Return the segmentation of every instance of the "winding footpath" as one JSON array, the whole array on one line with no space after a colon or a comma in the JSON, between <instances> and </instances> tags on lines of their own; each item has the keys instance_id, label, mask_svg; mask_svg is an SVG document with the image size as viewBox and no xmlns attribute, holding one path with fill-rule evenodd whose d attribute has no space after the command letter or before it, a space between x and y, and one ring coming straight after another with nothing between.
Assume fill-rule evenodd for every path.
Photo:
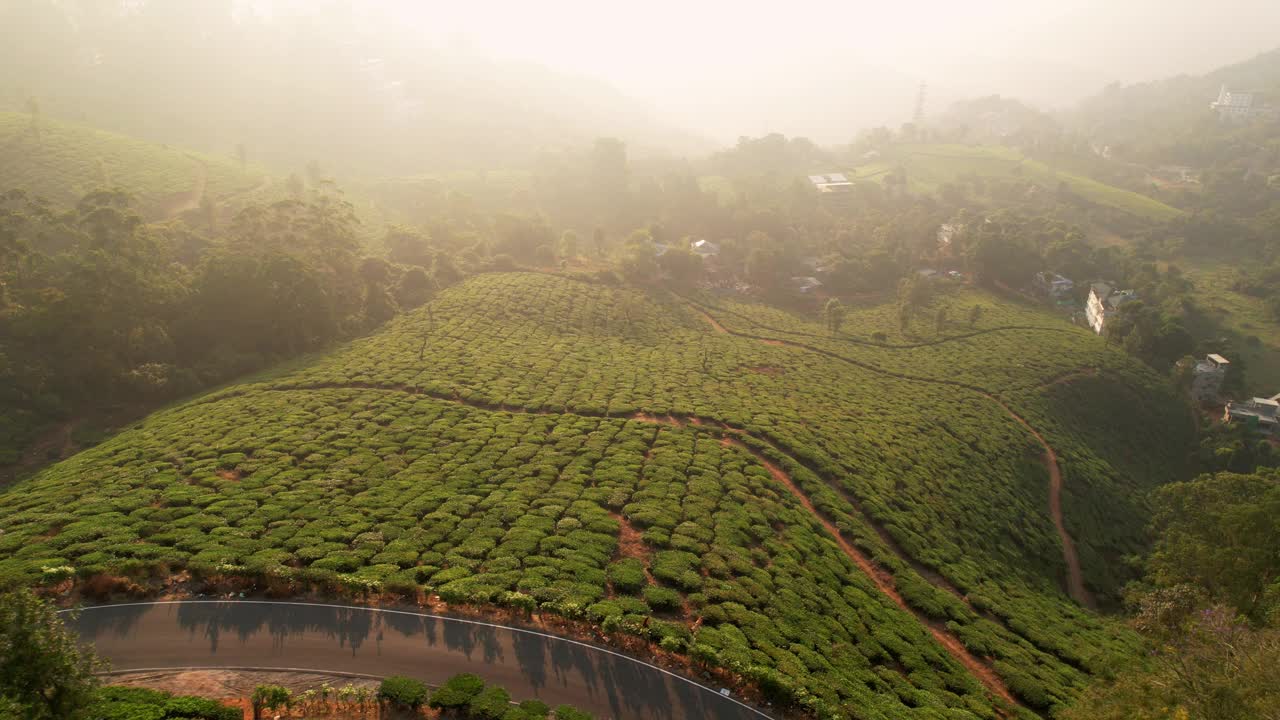
<instances>
[{"instance_id":1,"label":"winding footpath","mask_svg":"<svg viewBox=\"0 0 1280 720\"><path fill-rule=\"evenodd\" d=\"M367 677L410 676L438 685L459 672L473 672L509 690L516 699L537 698L552 705L571 704L604 720L768 720L772 716L712 688L652 664L609 649L531 629L405 610L326 604L245 600L221 601L196 600L129 603L86 607L75 614L65 611L67 624L112 664L112 673L218 669L306 672Z\"/></svg>"},{"instance_id":2,"label":"winding footpath","mask_svg":"<svg viewBox=\"0 0 1280 720\"><path fill-rule=\"evenodd\" d=\"M1092 609L1096 608L1095 600L1084 585L1083 574L1073 539L1067 531L1063 517L1061 500L1062 476L1056 453L1041 434L1023 417L998 397L980 387L959 382L894 372L869 363L855 360L827 350L793 340L769 338L727 328L714 317L705 306L692 301L687 301L692 309L712 326L715 332L759 341L770 345L791 347L815 353L874 372L899 379L929 384L949 386L964 389L982 396L998 405L1005 413L1027 430L1042 448L1042 461L1049 473L1049 513L1063 549L1063 558L1068 570L1066 589L1071 598L1081 605ZM1063 382L1075 375L1055 379L1050 384Z\"/></svg>"},{"instance_id":3,"label":"winding footpath","mask_svg":"<svg viewBox=\"0 0 1280 720\"><path fill-rule=\"evenodd\" d=\"M696 417L659 417L641 411L620 416L565 410L563 414L606 419L628 420L677 427L692 426L721 433L725 442L753 456L830 535L841 552L894 604L917 619L936 641L994 696L1010 706L1022 706L988 661L974 656L945 624L931 619L906 602L896 587L894 577L846 539L832 518L825 516L792 477L761 451L742 442L744 437L804 467L808 466L770 442L716 419ZM733 699L724 697L686 678L613 651L530 630L403 611L345 607L346 611L383 613L379 621L410 616L424 624L442 623L446 628L462 623L491 632L517 633L542 638L538 643L567 643L582 652L599 654L649 668L641 673L660 673L679 690L681 681L727 702L733 707L708 708L706 699L684 687L684 696L667 688L664 711L655 713L656 705L646 705L642 714L633 714L621 699L632 696L626 682L610 680L609 689L622 688L622 695L607 693L608 710L601 710L600 681L593 672L585 672L573 683L566 681L558 689L569 702L611 718L654 717L675 720L682 718L751 718L768 716ZM100 645L122 636L132 639L127 644L109 645L103 654L131 665L120 669L147 670L162 667L190 667L192 624L159 612L155 608L176 603L143 603L92 609L75 622L83 624L82 635ZM724 327L707 309L690 300L689 304L716 332L754 340L770 345L791 347L826 356L877 373L910 381L957 387L980 395L993 402L1029 432L1043 450L1043 461L1049 474L1049 511L1061 542L1068 570L1067 589L1072 598L1084 606L1094 607L1093 599L1087 591L1073 541L1064 525L1061 507L1062 480L1057 455L1041 434L1002 400L983 389L963 383L897 373L797 341L758 336ZM261 621L249 628L243 621L249 602L217 603L231 620L204 623L206 639L213 632L209 667L250 667L261 669L261 655L218 654L217 629L228 623L242 644L256 645L264 632L272 637L272 650L282 649L290 632L279 632L280 623ZM201 401L206 404L257 391L276 392L319 390L364 390L410 394L495 412L548 415L550 410L530 410L453 395L446 396L413 386L364 383L320 383L291 386L259 387L212 395ZM323 661L331 666L323 670L372 674L415 674L414 670L397 670L400 662L410 662L401 644L390 645L398 649L383 661L381 648L386 635L377 635L379 649L372 661L366 658L357 663L324 654L323 643L308 639L298 643L319 653L299 656L306 668ZM502 653L485 652L483 675L506 686L517 696L547 697L538 694L546 685L532 677L522 680L518 673L502 668ZM877 522L864 517L890 549L928 581L969 603L945 578L926 568L922 568L903 552ZM335 620L319 619L304 627L307 631L338 639L340 647L353 658L361 655ZM113 622L125 631L111 631L112 623L95 623L92 618L122 613L126 607L153 609L137 613L148 620L145 638L134 629L133 611ZM437 662L445 677L458 671L456 661L423 659L440 650L430 641L425 651L419 646L414 652L428 654L412 660L419 676L423 663ZM153 638L173 635L174 621L188 634L187 647L174 654ZM271 612L298 613L299 603L255 603L259 605L284 606ZM1048 386L1094 372L1085 370L1049 381ZM864 516L856 501L837 488L832 488ZM640 695L652 695L656 686L652 677ZM342 606L304 605L306 614L316 612L313 608L337 608ZM475 644L462 643L468 663ZM293 668L291 652L281 650L286 665Z\"/></svg>"}]
</instances>

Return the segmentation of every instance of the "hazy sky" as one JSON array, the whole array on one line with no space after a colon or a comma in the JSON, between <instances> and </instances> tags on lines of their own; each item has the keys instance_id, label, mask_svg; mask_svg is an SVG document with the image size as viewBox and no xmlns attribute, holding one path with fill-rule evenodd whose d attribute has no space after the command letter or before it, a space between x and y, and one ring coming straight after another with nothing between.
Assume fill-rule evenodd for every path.
<instances>
[{"instance_id":1,"label":"hazy sky","mask_svg":"<svg viewBox=\"0 0 1280 720\"><path fill-rule=\"evenodd\" d=\"M852 105L861 106L876 123L907 120L916 83L927 80L937 105L968 95L997 93L1019 96L1042 105L1066 105L1114 80L1130 82L1185 72L1203 72L1280 45L1280 0L796 0L651 0L623 3L610 0L471 1L407 0L360 0L366 12L385 13L435 47L463 46L487 56L535 61L560 70L604 79L684 126L720 137L770 130L806 134L826 141L849 135L842 126L805 121L802 112L848 115ZM844 87L847 97L833 97Z\"/></svg>"}]
</instances>

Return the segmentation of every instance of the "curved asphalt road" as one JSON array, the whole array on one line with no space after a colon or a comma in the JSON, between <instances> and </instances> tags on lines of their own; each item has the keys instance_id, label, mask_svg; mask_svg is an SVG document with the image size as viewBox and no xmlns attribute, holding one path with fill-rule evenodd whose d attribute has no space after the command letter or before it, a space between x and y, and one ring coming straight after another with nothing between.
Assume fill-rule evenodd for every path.
<instances>
[{"instance_id":1,"label":"curved asphalt road","mask_svg":"<svg viewBox=\"0 0 1280 720\"><path fill-rule=\"evenodd\" d=\"M550 704L569 703L607 720L768 720L764 713L679 675L607 649L535 631L408 611L335 605L260 601L178 601L89 606L67 622L119 671L182 668L249 668L339 672L379 676L406 675L437 685L458 672L473 672L509 690L514 699L538 698Z\"/></svg>"}]
</instances>

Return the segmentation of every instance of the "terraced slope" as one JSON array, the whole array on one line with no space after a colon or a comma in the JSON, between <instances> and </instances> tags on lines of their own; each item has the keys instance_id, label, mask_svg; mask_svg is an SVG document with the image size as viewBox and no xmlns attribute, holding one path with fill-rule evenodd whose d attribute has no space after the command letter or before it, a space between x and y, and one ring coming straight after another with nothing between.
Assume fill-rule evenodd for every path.
<instances>
[{"instance_id":1,"label":"terraced slope","mask_svg":"<svg viewBox=\"0 0 1280 720\"><path fill-rule=\"evenodd\" d=\"M155 581L182 567L199 575L242 574L282 588L312 583L346 589L427 587L451 602L529 607L597 623L607 632L632 634L754 680L774 697L849 718L984 718L1052 712L1116 654L1136 647L1128 632L1071 601L1061 537L1050 514L1050 476L1043 445L1023 419L1058 450L1067 531L1077 540L1087 588L1104 598L1115 591L1110 550L1130 542L1123 529L1089 524L1117 498L1141 513L1127 458L1153 460L1142 445L1125 455L1106 443L1110 424L1073 434L1076 420L1044 421L1051 414L1089 409L1056 392L1085 377L1115 378L1142 399L1127 417L1168 438L1182 431L1156 380L1079 331L1016 308L992 305L983 333L934 346L890 348L817 336L807 321L754 306L723 308L541 275L485 275L445 292L431 306L326 357L177 406L0 496L0 580L51 583L68 574L120 573ZM1013 318L1085 348L1071 355L1065 342L1023 339L1015 356L997 323ZM877 327L875 310L849 327Z\"/></svg>"},{"instance_id":2,"label":"terraced slope","mask_svg":"<svg viewBox=\"0 0 1280 720\"><path fill-rule=\"evenodd\" d=\"M1044 163L1027 157L1012 148L997 146L976 146L945 144L906 144L885 150L885 157L856 168L852 174L859 179L880 180L897 166L906 168L908 182L915 191L932 193L943 184L957 181L968 174L988 178L1029 180L1046 189L1053 190L1062 182L1074 193L1091 202L1152 220L1167 220L1181 215L1182 211L1149 197L1104 183L1085 176L1053 168Z\"/></svg>"},{"instance_id":3,"label":"terraced slope","mask_svg":"<svg viewBox=\"0 0 1280 720\"><path fill-rule=\"evenodd\" d=\"M122 188L138 195L145 211L152 217L167 216L197 206L204 193L215 199L247 191L260 185L265 175L251 168L245 171L232 159L206 155L83 126L41 118L33 131L30 116L16 113L0 113L0 189L19 188L64 205L76 203L84 194L99 188Z\"/></svg>"}]
</instances>

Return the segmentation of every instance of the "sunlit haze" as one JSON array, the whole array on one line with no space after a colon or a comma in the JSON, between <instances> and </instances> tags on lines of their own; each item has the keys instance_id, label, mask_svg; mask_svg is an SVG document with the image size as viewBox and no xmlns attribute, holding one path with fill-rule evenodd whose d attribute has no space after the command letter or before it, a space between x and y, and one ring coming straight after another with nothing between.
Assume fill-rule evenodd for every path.
<instances>
[{"instance_id":1,"label":"sunlit haze","mask_svg":"<svg viewBox=\"0 0 1280 720\"><path fill-rule=\"evenodd\" d=\"M1280 27L1280 4L1263 0L1146 0L1051 2L1000 0L901 2L802 0L792 3L658 0L645 3L591 2L587 0L453 3L385 0L363 4L365 13L399 19L431 45L470 50L490 57L535 61L557 69L607 80L624 92L651 104L659 116L722 139L774 130L832 140L845 140L846 115L868 123L897 123L909 118L918 82L928 82L938 103L977 93L1015 95L1046 106L1065 105L1114 81L1133 82L1186 72L1202 72L1271 49Z\"/></svg>"}]
</instances>

